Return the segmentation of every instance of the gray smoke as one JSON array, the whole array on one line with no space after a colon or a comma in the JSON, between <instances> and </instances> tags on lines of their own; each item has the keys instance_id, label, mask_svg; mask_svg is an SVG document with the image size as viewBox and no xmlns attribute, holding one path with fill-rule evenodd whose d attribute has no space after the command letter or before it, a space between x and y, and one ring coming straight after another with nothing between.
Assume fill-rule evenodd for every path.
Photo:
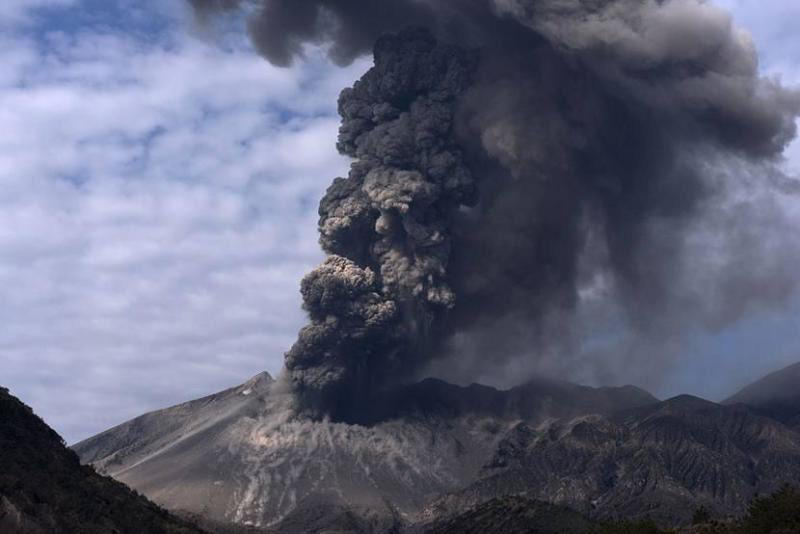
<instances>
[{"instance_id":1,"label":"gray smoke","mask_svg":"<svg viewBox=\"0 0 800 534\"><path fill-rule=\"evenodd\" d=\"M452 235L451 221L458 207L475 204L475 180L467 167L454 134L454 121L460 96L470 86L475 64L474 54L452 46L441 45L426 31L409 31L380 38L375 46L375 66L339 98L339 109L342 119L337 149L355 159L348 177L335 179L320 204L320 244L331 257L303 280L301 292L311 321L285 358L296 388L313 404L336 416L346 417L383 385L411 368L410 360L423 351L437 317L455 305L455 296L447 281Z\"/></svg>"},{"instance_id":2,"label":"gray smoke","mask_svg":"<svg viewBox=\"0 0 800 534\"><path fill-rule=\"evenodd\" d=\"M336 178L320 204L320 242L330 258L302 281L303 302L311 320L285 358L293 385L314 412L355 420L378 391L428 368L463 379L521 358L574 364L567 354L593 352L577 346L604 321L653 347L668 347L694 327L718 328L754 310L784 302L797 286L798 243L772 191L795 192L798 184L777 169L783 149L794 136L800 96L775 80L759 78L754 45L726 14L704 0L379 0L337 1L262 0L249 2L194 0L201 13L249 5L249 30L258 51L274 64L285 65L302 54L305 43L329 44L332 60L343 64L374 47L375 66L339 98L342 123L337 148L354 159L348 178Z\"/></svg>"}]
</instances>

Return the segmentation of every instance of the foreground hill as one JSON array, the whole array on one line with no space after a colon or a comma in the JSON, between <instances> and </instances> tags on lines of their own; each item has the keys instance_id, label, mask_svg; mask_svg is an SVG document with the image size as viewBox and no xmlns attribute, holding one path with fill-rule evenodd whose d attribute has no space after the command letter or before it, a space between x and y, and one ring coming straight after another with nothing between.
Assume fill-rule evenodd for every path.
<instances>
[{"instance_id":1,"label":"foreground hill","mask_svg":"<svg viewBox=\"0 0 800 534\"><path fill-rule=\"evenodd\" d=\"M742 516L753 498L776 490L782 483L800 481L800 432L745 405L722 405L685 395L661 402L638 388L594 388L541 379L507 391L476 385L462 388L433 379L409 386L369 408L369 426L307 421L292 415L291 398L282 393L281 384L264 373L242 385L202 399L147 414L74 446L83 460L139 490L166 508L202 517L221 532L228 523L284 534L328 531L371 532L424 531L449 519L467 513L501 497L513 496L558 506L537 511L558 511L558 519L573 517L559 513L562 505L591 520L652 518L663 525L688 524L695 509L702 504L716 516Z\"/></svg>"},{"instance_id":2,"label":"foreground hill","mask_svg":"<svg viewBox=\"0 0 800 534\"><path fill-rule=\"evenodd\" d=\"M97 474L92 467L80 465L77 455L65 447L61 438L27 407L4 388L0 388L0 533L17 534L73 533L92 534L96 533L149 534L200 534L201 530L172 516L148 500L113 479Z\"/></svg>"},{"instance_id":3,"label":"foreground hill","mask_svg":"<svg viewBox=\"0 0 800 534\"><path fill-rule=\"evenodd\" d=\"M745 404L760 413L779 420L800 430L800 362L770 374L745 387L737 393L724 401L723 404Z\"/></svg>"},{"instance_id":4,"label":"foreground hill","mask_svg":"<svg viewBox=\"0 0 800 534\"><path fill-rule=\"evenodd\" d=\"M692 524L678 529L661 529L650 519L635 521L626 520L591 522L568 508L517 496L503 497L486 502L460 515L444 520L427 530L426 534L653 534L793 534L800 533L800 489L787 485L772 494L754 499L746 515L738 518L714 518L705 508L699 508L695 511Z\"/></svg>"},{"instance_id":5,"label":"foreground hill","mask_svg":"<svg viewBox=\"0 0 800 534\"><path fill-rule=\"evenodd\" d=\"M478 505L460 515L445 519L428 529L426 534L487 534L491 533L514 534L565 534L592 534L598 531L598 526L573 510L565 507L517 496L494 499Z\"/></svg>"}]
</instances>

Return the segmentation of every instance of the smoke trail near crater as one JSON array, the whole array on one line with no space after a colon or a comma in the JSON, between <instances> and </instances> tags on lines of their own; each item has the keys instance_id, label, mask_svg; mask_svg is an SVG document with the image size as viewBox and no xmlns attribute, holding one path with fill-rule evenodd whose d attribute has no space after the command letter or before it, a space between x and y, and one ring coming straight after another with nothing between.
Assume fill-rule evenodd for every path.
<instances>
[{"instance_id":1,"label":"smoke trail near crater","mask_svg":"<svg viewBox=\"0 0 800 534\"><path fill-rule=\"evenodd\" d=\"M794 136L800 95L758 75L755 47L728 15L704 0L385 0L326 1L266 0L248 2L193 0L200 14L239 7L250 9L249 31L258 51L275 64L286 65L302 54L304 43L329 43L332 60L343 64L374 47L375 66L339 98L341 125L337 149L354 159L348 177L335 179L320 204L320 241L329 258L303 280L301 291L310 320L285 358L294 389L313 412L357 421L376 392L415 374L445 354L449 366L476 371L517 357L537 358L556 345L562 355L587 316L593 321L611 308L624 310L625 329L647 335L681 336L690 327L718 328L757 308L785 301L798 284L794 269L800 247L779 207L763 195L764 187L779 181L784 191L797 187L777 166L784 147Z\"/></svg>"}]
</instances>

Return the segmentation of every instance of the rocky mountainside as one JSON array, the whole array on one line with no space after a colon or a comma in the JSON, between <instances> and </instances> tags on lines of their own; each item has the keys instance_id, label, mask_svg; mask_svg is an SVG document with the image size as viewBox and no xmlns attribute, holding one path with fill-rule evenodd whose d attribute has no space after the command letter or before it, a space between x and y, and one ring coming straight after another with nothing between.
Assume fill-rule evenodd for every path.
<instances>
[{"instance_id":1,"label":"rocky mountainside","mask_svg":"<svg viewBox=\"0 0 800 534\"><path fill-rule=\"evenodd\" d=\"M724 405L685 395L662 401L635 387L595 388L541 379L507 391L476 385L461 387L430 379L404 388L369 408L371 423L364 426L296 419L280 384L264 373L242 385L208 397L139 417L74 446L82 460L139 490L166 508L202 516L219 527L228 524L282 533L336 531L359 532L423 532L457 516L465 517L498 497L513 496L569 507L588 519L651 517L664 525L687 523L696 507L704 505L717 516L742 515L755 495L771 493L784 482L800 481L800 433L793 427L743 404Z\"/></svg>"},{"instance_id":2,"label":"rocky mountainside","mask_svg":"<svg viewBox=\"0 0 800 534\"><path fill-rule=\"evenodd\" d=\"M6 389L0 387L0 534L118 533L123 534L201 534L201 529L171 516L165 511L117 481L97 474L92 467L80 465L77 455L66 447L59 435L34 414L32 410L10 394Z\"/></svg>"},{"instance_id":3,"label":"rocky mountainside","mask_svg":"<svg viewBox=\"0 0 800 534\"><path fill-rule=\"evenodd\" d=\"M800 434L779 422L753 413L744 406L728 407L690 396L680 396L663 402L606 416L591 415L534 426L521 421L499 443L492 458L485 466L477 480L459 491L441 497L428 508L431 517L460 513L498 495L517 494L569 506L594 518L652 518L663 524L687 523L696 507L704 505L717 516L741 515L755 495L772 492L783 483L800 480Z\"/></svg>"},{"instance_id":4,"label":"rocky mountainside","mask_svg":"<svg viewBox=\"0 0 800 534\"><path fill-rule=\"evenodd\" d=\"M293 419L277 382L264 373L243 384L215 395L139 417L74 446L82 460L137 489L167 508L243 525L276 526L282 519L284 528L318 514L330 517L354 515L377 530L416 521L416 516L435 496L460 489L478 477L500 443L521 420L537 425L555 418L571 418L587 412L609 414L622 409L651 404L657 400L639 388L592 388L542 379L505 392L482 386L459 387L430 379L403 389L372 409L374 424L366 426Z\"/></svg>"},{"instance_id":5,"label":"rocky mountainside","mask_svg":"<svg viewBox=\"0 0 800 534\"><path fill-rule=\"evenodd\" d=\"M770 374L755 382L745 387L737 393L724 401L723 404L744 404L764 415L780 420L800 431L800 362L785 368Z\"/></svg>"}]
</instances>

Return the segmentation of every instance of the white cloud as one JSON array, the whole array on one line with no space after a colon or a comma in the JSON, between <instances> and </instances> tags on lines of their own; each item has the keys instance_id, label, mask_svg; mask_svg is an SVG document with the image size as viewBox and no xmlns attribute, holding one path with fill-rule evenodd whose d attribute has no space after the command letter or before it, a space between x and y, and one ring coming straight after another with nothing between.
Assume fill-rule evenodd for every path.
<instances>
[{"instance_id":1,"label":"white cloud","mask_svg":"<svg viewBox=\"0 0 800 534\"><path fill-rule=\"evenodd\" d=\"M346 172L347 161L335 152L337 91L364 70L364 63L342 71L329 65L321 52L311 52L309 61L290 70L273 68L246 49L223 50L183 36L166 46L120 35L83 32L71 35L54 33L36 41L20 36L4 39L1 54L7 67L0 78L0 297L1 384L8 386L71 441L146 411L230 386L265 368L275 373L303 320L298 291L299 278L321 257L316 242L316 202L333 176Z\"/></svg>"}]
</instances>

